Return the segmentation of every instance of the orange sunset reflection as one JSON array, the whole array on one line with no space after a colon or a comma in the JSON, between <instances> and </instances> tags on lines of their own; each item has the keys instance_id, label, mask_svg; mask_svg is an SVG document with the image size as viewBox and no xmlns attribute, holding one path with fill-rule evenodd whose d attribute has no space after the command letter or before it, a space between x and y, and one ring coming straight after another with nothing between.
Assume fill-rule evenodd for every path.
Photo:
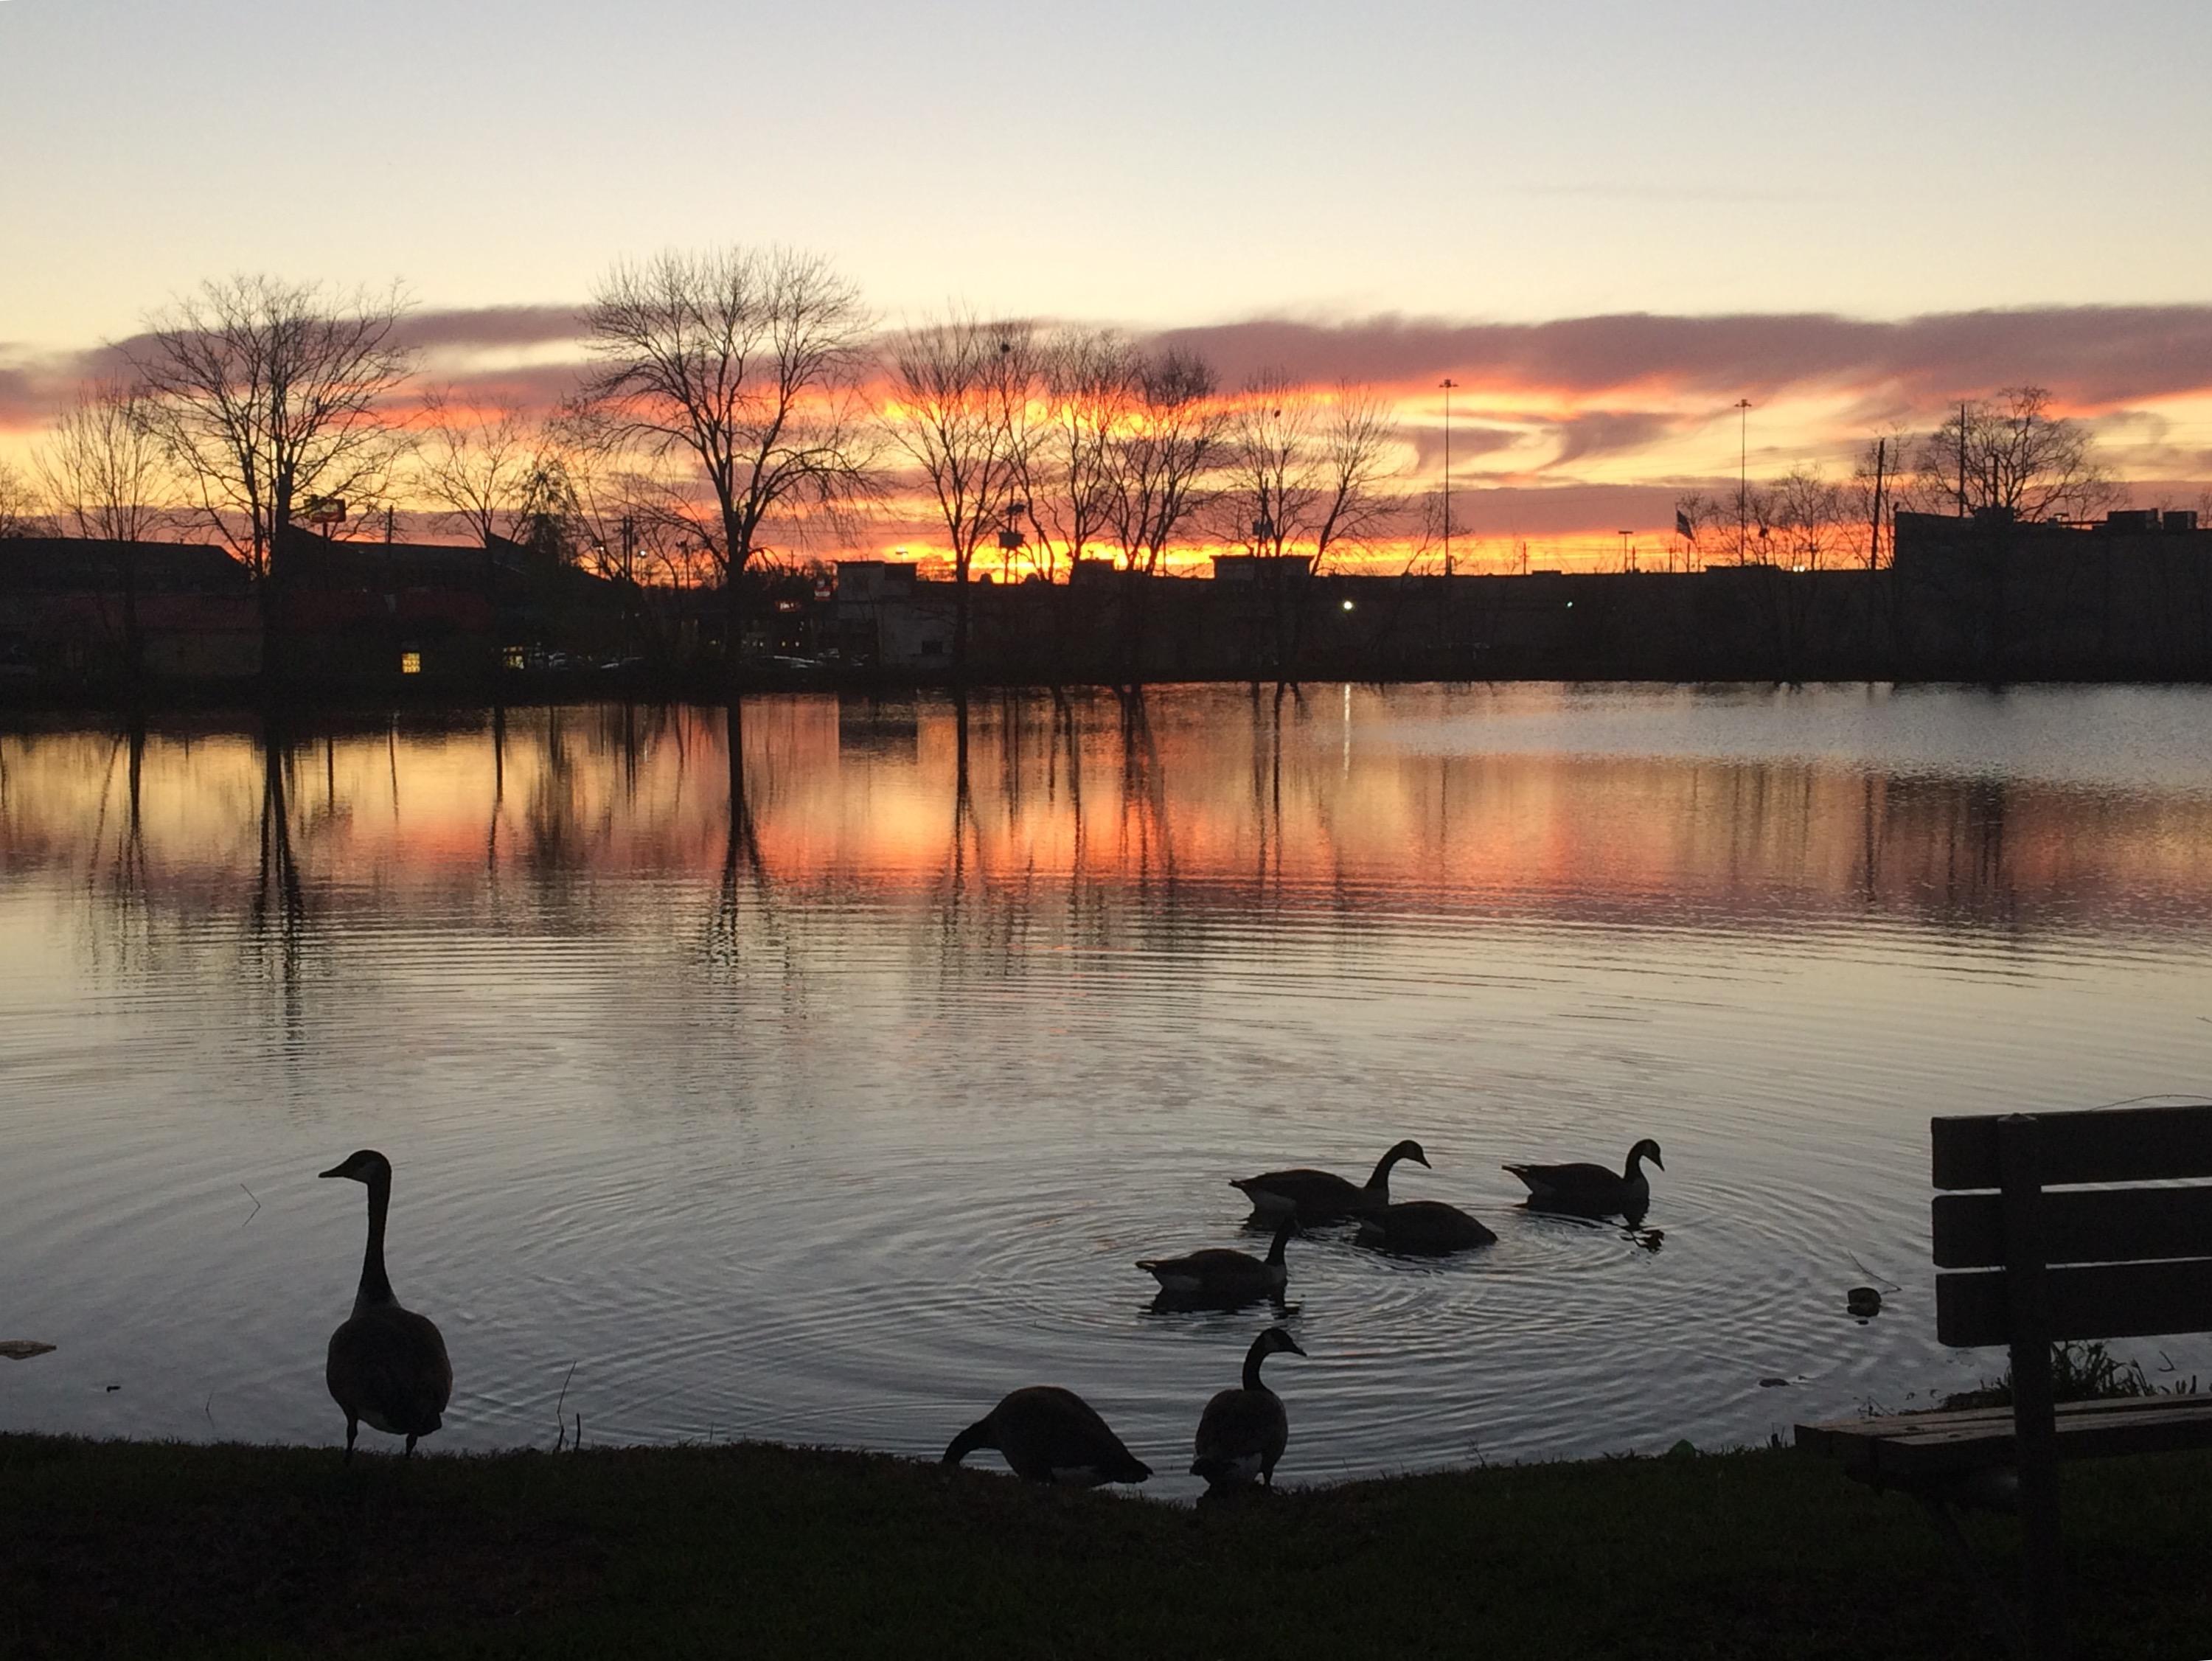
<instances>
[{"instance_id":1,"label":"orange sunset reflection","mask_svg":"<svg viewBox=\"0 0 2212 1661\"><path fill-rule=\"evenodd\" d=\"M1658 923L1889 915L2002 929L2161 927L2212 913L2212 796L2183 788L1969 775L1815 759L1581 755L1425 744L1399 718L1449 705L1449 694L1328 687L1284 698L1218 687L1154 693L1133 718L1111 697L979 696L963 718L950 701L794 695L748 702L734 768L720 709L588 707L479 714L434 726L260 734L242 730L31 730L0 737L0 870L67 878L161 912L250 915L275 893L301 915L495 906L503 894L560 894L612 879L716 886L738 870L768 891L926 906L932 896L1066 893L1097 906L1039 914L1111 918L1118 900L1191 912L1261 903L1346 917L1406 909ZM585 927L620 930L623 908L584 909ZM1470 695L1528 704L1559 695L1534 688Z\"/></svg>"}]
</instances>

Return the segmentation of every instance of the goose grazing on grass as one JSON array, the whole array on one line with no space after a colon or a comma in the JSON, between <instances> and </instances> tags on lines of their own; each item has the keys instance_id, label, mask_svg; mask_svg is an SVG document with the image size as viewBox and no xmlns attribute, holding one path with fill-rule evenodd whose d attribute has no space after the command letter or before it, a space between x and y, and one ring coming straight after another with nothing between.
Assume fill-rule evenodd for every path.
<instances>
[{"instance_id":1,"label":"goose grazing on grass","mask_svg":"<svg viewBox=\"0 0 2212 1661\"><path fill-rule=\"evenodd\" d=\"M1256 1479L1272 1488L1272 1472L1287 1446L1287 1413L1279 1397L1261 1381L1261 1367L1267 1356L1282 1350L1304 1356L1304 1353L1285 1329L1270 1326L1256 1337L1244 1359L1242 1387L1217 1392L1206 1405L1196 1433L1192 1474L1205 1478L1211 1490L1246 1486Z\"/></svg>"},{"instance_id":2,"label":"goose grazing on grass","mask_svg":"<svg viewBox=\"0 0 2212 1661\"><path fill-rule=\"evenodd\" d=\"M985 1417L967 1428L950 1444L942 1459L946 1467L957 1466L969 1452L984 1447L999 1450L1016 1475L1026 1481L1091 1487L1104 1483L1141 1483L1152 1475L1150 1467L1136 1458L1095 1410L1074 1392L1055 1386L1030 1386L1010 1392Z\"/></svg>"},{"instance_id":3,"label":"goose grazing on grass","mask_svg":"<svg viewBox=\"0 0 2212 1661\"><path fill-rule=\"evenodd\" d=\"M319 1176L357 1180L368 1187L368 1229L362 1270L352 1313L330 1338L325 1382L346 1417L346 1460L350 1461L360 1422L382 1432L405 1437L405 1453L410 1457L418 1438L438 1430L452 1388L452 1370L442 1337L433 1321L399 1305L386 1275L383 1250L392 1173L389 1160L378 1151L362 1150Z\"/></svg>"},{"instance_id":4,"label":"goose grazing on grass","mask_svg":"<svg viewBox=\"0 0 2212 1661\"><path fill-rule=\"evenodd\" d=\"M1589 1163L1552 1165L1505 1164L1503 1168L1519 1178L1529 1189L1529 1206L1599 1216L1618 1214L1630 1216L1641 1215L1650 1206L1650 1184L1641 1167L1645 1158L1663 1171L1659 1144L1648 1137L1637 1142L1629 1152L1624 1171L1617 1173L1604 1167Z\"/></svg>"},{"instance_id":5,"label":"goose grazing on grass","mask_svg":"<svg viewBox=\"0 0 2212 1661\"><path fill-rule=\"evenodd\" d=\"M1302 1168L1273 1172L1231 1182L1251 1201L1255 1218L1271 1222L1287 1214L1308 1227L1375 1211L1389 1203L1389 1175L1393 1166L1407 1158L1426 1167L1430 1164L1419 1143L1409 1139L1399 1142L1382 1155L1364 1188L1333 1173Z\"/></svg>"},{"instance_id":6,"label":"goose grazing on grass","mask_svg":"<svg viewBox=\"0 0 2212 1661\"><path fill-rule=\"evenodd\" d=\"M1139 1260L1136 1266L1154 1276L1164 1295L1195 1300L1249 1300L1281 1293L1286 1283L1285 1246L1289 1237L1300 1231L1296 1215L1285 1215L1279 1224L1264 1261L1234 1248L1210 1248L1169 1259Z\"/></svg>"},{"instance_id":7,"label":"goose grazing on grass","mask_svg":"<svg viewBox=\"0 0 2212 1661\"><path fill-rule=\"evenodd\" d=\"M1392 1252L1437 1255L1494 1244L1498 1239L1494 1233L1470 1215L1448 1203L1432 1201L1413 1201L1389 1204L1362 1219L1358 1237L1359 1244Z\"/></svg>"}]
</instances>

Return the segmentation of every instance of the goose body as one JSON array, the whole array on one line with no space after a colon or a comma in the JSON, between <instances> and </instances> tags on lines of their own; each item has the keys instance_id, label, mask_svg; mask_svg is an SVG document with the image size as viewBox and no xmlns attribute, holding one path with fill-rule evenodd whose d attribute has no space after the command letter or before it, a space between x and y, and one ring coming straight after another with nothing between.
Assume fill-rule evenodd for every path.
<instances>
[{"instance_id":1,"label":"goose body","mask_svg":"<svg viewBox=\"0 0 2212 1661\"><path fill-rule=\"evenodd\" d=\"M1270 1326L1255 1338L1244 1360L1241 1387L1220 1391L1207 1402L1196 1431L1192 1473L1206 1480L1210 1490L1246 1486L1256 1480L1272 1488L1272 1473L1287 1446L1288 1416L1281 1399L1261 1380L1261 1366L1267 1355L1280 1351L1304 1355L1286 1330Z\"/></svg>"},{"instance_id":2,"label":"goose body","mask_svg":"<svg viewBox=\"0 0 2212 1661\"><path fill-rule=\"evenodd\" d=\"M352 1456L360 1423L405 1439L405 1453L410 1457L418 1439L440 1428L452 1389L452 1370L441 1334L432 1320L398 1304L386 1271L383 1250L392 1178L390 1161L374 1150L362 1150L320 1176L359 1180L368 1187L368 1239L353 1313L331 1336L326 1354L326 1385L346 1418L346 1458Z\"/></svg>"},{"instance_id":3,"label":"goose body","mask_svg":"<svg viewBox=\"0 0 2212 1661\"><path fill-rule=\"evenodd\" d=\"M1308 1226L1334 1222L1372 1211L1389 1203L1389 1175L1394 1164L1408 1158L1426 1167L1429 1163L1419 1143L1409 1139L1398 1142L1381 1159L1364 1187L1334 1173L1305 1167L1282 1170L1232 1181L1231 1185L1244 1192L1259 1220L1273 1222L1287 1215Z\"/></svg>"},{"instance_id":4,"label":"goose body","mask_svg":"<svg viewBox=\"0 0 2212 1661\"><path fill-rule=\"evenodd\" d=\"M1232 1248L1209 1248L1174 1258L1140 1260L1135 1265L1155 1277L1163 1293L1182 1297L1222 1300L1256 1298L1283 1291L1287 1277L1285 1253L1287 1240L1299 1228L1295 1215L1285 1215L1280 1222L1264 1261Z\"/></svg>"},{"instance_id":5,"label":"goose body","mask_svg":"<svg viewBox=\"0 0 2212 1661\"><path fill-rule=\"evenodd\" d=\"M1387 1205L1361 1220L1358 1243L1394 1252L1441 1255L1496 1243L1496 1234L1470 1215L1448 1203L1432 1201L1411 1201Z\"/></svg>"},{"instance_id":6,"label":"goose body","mask_svg":"<svg viewBox=\"0 0 2212 1661\"><path fill-rule=\"evenodd\" d=\"M1089 1486L1104 1483L1141 1483L1152 1475L1150 1468L1133 1456L1094 1409L1073 1391L1056 1386L1030 1386L1010 1392L987 1415L958 1434L942 1458L946 1466L957 1466L969 1452L982 1448L996 1448L1016 1474L1025 1481Z\"/></svg>"},{"instance_id":7,"label":"goose body","mask_svg":"<svg viewBox=\"0 0 2212 1661\"><path fill-rule=\"evenodd\" d=\"M1641 1165L1645 1159L1663 1171L1659 1144L1647 1137L1638 1142L1630 1151L1624 1169L1618 1173L1599 1165L1586 1163L1553 1165L1507 1164L1503 1167L1518 1178L1528 1187L1530 1206L1597 1215L1640 1215L1650 1205L1650 1184Z\"/></svg>"}]
</instances>

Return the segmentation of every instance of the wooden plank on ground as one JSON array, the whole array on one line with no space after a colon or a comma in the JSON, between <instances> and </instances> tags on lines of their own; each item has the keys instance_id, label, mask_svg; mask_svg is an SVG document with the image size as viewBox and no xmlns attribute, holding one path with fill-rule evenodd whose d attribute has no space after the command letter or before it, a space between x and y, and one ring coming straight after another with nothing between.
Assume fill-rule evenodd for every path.
<instances>
[{"instance_id":1,"label":"wooden plank on ground","mask_svg":"<svg viewBox=\"0 0 2212 1661\"><path fill-rule=\"evenodd\" d=\"M1797 1447L1837 1459L1853 1473L1905 1482L2010 1463L2014 1447L2009 1410L1998 1409L1996 1420L1979 1409L1966 1413L1899 1416L1918 1422L1905 1431L1868 1434L1866 1426L1899 1420L1840 1422L1795 1428ZM2057 1411L2057 1444L2062 1458L2075 1459L2212 1447L2212 1397L2159 1397L2063 1406Z\"/></svg>"},{"instance_id":2,"label":"wooden plank on ground","mask_svg":"<svg viewBox=\"0 0 2212 1661\"><path fill-rule=\"evenodd\" d=\"M2212 1186L2046 1191L2041 1197L2039 1234L2046 1263L2057 1264L2212 1257ZM1993 1194L1939 1194L1933 1202L1934 1263L1941 1269L1963 1269L2001 1265L2005 1260L2001 1196Z\"/></svg>"},{"instance_id":3,"label":"wooden plank on ground","mask_svg":"<svg viewBox=\"0 0 2212 1661\"><path fill-rule=\"evenodd\" d=\"M2212 1179L2212 1105L2037 1112L2039 1175L2044 1185ZM1934 1187L1948 1190L1991 1189L2000 1185L1996 1115L1936 1117L1930 1121Z\"/></svg>"}]
</instances>

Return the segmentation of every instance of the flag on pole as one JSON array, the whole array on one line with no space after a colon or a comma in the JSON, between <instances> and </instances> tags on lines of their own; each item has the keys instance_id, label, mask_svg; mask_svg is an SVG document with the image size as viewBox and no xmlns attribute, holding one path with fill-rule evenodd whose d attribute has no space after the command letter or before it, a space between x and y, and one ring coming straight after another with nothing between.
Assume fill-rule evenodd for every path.
<instances>
[{"instance_id":1,"label":"flag on pole","mask_svg":"<svg viewBox=\"0 0 2212 1661\"><path fill-rule=\"evenodd\" d=\"M1694 540L1694 529L1686 512L1679 507L1674 513L1675 528L1677 534L1688 540Z\"/></svg>"}]
</instances>

